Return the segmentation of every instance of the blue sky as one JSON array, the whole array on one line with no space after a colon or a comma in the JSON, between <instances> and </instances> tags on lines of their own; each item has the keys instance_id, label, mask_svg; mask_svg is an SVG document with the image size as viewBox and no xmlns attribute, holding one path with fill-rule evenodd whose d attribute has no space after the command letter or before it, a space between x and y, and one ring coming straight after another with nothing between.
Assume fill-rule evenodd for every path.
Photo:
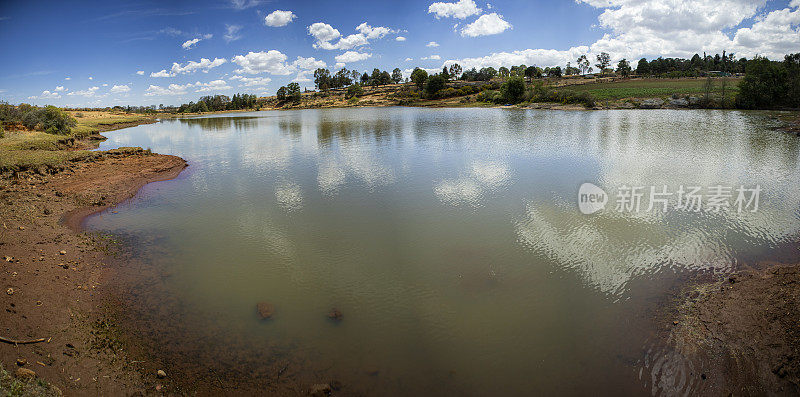
<instances>
[{"instance_id":1,"label":"blue sky","mask_svg":"<svg viewBox=\"0 0 800 397\"><path fill-rule=\"evenodd\" d=\"M664 56L690 57L693 53L731 51L740 56L766 55L775 59L800 50L800 0L659 0L495 1L464 0L387 2L352 0L347 2L222 0L214 1L47 2L3 1L0 5L0 48L4 59L0 66L0 99L15 103L54 104L62 106L104 106L118 104L180 104L207 94L245 92L271 96L279 86L295 81L306 87L314 87L310 77L317 66L363 70L399 68L407 73L416 66L435 70L455 61L466 67L526 65L561 66L583 54L611 53L613 59Z\"/></svg>"}]
</instances>

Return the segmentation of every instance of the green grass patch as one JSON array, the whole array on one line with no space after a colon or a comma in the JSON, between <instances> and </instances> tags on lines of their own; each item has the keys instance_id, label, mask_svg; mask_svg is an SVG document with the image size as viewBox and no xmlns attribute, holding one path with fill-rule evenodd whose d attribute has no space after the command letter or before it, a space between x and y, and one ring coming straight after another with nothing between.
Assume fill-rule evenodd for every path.
<instances>
[{"instance_id":1,"label":"green grass patch","mask_svg":"<svg viewBox=\"0 0 800 397\"><path fill-rule=\"evenodd\" d=\"M36 170L59 169L65 162L83 160L103 155L99 152L87 151L40 150L0 150L0 171L20 171L32 169Z\"/></svg>"},{"instance_id":2,"label":"green grass patch","mask_svg":"<svg viewBox=\"0 0 800 397\"><path fill-rule=\"evenodd\" d=\"M624 81L591 83L580 85L574 85L558 88L580 93L588 93L597 100L617 100L627 98L664 98L674 95L688 95L699 96L705 94L706 79L638 79ZM726 96L734 96L738 91L738 79L727 79ZM714 78L711 93L715 96L722 96L722 81Z\"/></svg>"},{"instance_id":3,"label":"green grass patch","mask_svg":"<svg viewBox=\"0 0 800 397\"><path fill-rule=\"evenodd\" d=\"M42 379L38 378L26 381L17 378L3 368L2 364L0 364L0 397L7 397L40 396L62 396L62 392Z\"/></svg>"},{"instance_id":4,"label":"green grass patch","mask_svg":"<svg viewBox=\"0 0 800 397\"><path fill-rule=\"evenodd\" d=\"M57 150L65 143L72 139L68 136L49 134L41 131L25 132L16 132L6 131L4 137L0 139L0 150Z\"/></svg>"}]
</instances>

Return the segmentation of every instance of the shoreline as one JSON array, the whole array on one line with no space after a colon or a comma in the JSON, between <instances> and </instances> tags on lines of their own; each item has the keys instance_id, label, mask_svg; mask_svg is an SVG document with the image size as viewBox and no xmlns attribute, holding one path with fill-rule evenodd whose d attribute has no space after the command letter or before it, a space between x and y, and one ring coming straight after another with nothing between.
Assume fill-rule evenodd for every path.
<instances>
[{"instance_id":1,"label":"shoreline","mask_svg":"<svg viewBox=\"0 0 800 397\"><path fill-rule=\"evenodd\" d=\"M34 371L37 377L64 394L129 394L156 390L160 383L155 374L146 374L126 358L127 350L121 344L111 316L113 301L109 299L106 286L115 275L108 263L114 259L114 241L107 236L83 231L82 224L87 217L131 199L148 183L176 178L186 167L186 161L176 156L155 154L140 148L121 148L102 152L95 156L64 164L63 169L40 173L30 170L17 173L9 183L0 186L0 259L5 315L0 337L15 340L45 339L41 342L26 344L0 343L0 362L7 373L13 375L25 370ZM103 132L156 121L151 118L132 123L121 123L101 127ZM85 147L96 146L97 141L106 138L93 135L79 143ZM60 150L76 150L64 147Z\"/></svg>"}]
</instances>

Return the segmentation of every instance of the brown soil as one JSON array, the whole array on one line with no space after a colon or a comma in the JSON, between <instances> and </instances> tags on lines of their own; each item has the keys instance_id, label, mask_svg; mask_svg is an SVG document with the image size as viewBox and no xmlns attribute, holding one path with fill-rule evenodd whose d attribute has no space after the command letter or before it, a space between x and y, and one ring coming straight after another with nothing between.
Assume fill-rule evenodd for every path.
<instances>
[{"instance_id":1,"label":"brown soil","mask_svg":"<svg viewBox=\"0 0 800 397\"><path fill-rule=\"evenodd\" d=\"M800 264L790 265L777 265L759 270L745 270L719 281L692 286L687 290L685 298L677 309L670 338L677 352L693 371L689 381L695 385L694 395L800 395Z\"/></svg>"},{"instance_id":2,"label":"brown soil","mask_svg":"<svg viewBox=\"0 0 800 397\"><path fill-rule=\"evenodd\" d=\"M0 336L16 340L45 338L45 342L26 344L0 343L0 362L8 369L17 368L19 358L24 365L68 395L124 395L144 391L155 392L158 380L155 374L140 374L140 364L129 360L118 338L113 320L107 317L106 300L101 292L111 273L107 265L110 242L102 236L79 233L78 227L82 218L132 197L145 183L173 178L185 168L186 162L178 157L153 154L138 147L111 151L87 161L68 164L62 172L52 175L20 174L12 181L0 181L0 279L3 311L0 315Z\"/></svg>"}]
</instances>

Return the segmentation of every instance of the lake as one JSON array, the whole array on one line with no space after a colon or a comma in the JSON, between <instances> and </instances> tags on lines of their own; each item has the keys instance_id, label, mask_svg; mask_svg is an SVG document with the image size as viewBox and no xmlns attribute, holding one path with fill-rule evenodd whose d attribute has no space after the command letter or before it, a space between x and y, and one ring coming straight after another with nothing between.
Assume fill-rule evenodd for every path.
<instances>
[{"instance_id":1,"label":"lake","mask_svg":"<svg viewBox=\"0 0 800 397\"><path fill-rule=\"evenodd\" d=\"M661 342L665 320L661 309L679 294L682 283L700 274L715 277L758 262L795 259L800 220L800 139L769 129L776 124L770 113L709 110L648 110L566 111L499 109L360 108L239 113L173 120L107 133L101 149L136 145L187 159L189 166L178 179L146 185L136 198L86 220L88 229L113 233L131 247L130 261L120 265L125 312L138 327L142 345L158 353L167 367L204 380L237 377L274 392L337 379L345 394L395 395L602 394L689 393L700 379ZM586 182L599 187L609 203L591 215L579 211L579 189ZM678 196L681 187L701 187L700 207L685 207ZM274 305L273 317L263 321L255 308L259 301ZM628 192L644 192L639 209L621 199ZM650 209L651 187L664 195ZM340 322L326 317L334 307L343 313Z\"/></svg>"}]
</instances>

